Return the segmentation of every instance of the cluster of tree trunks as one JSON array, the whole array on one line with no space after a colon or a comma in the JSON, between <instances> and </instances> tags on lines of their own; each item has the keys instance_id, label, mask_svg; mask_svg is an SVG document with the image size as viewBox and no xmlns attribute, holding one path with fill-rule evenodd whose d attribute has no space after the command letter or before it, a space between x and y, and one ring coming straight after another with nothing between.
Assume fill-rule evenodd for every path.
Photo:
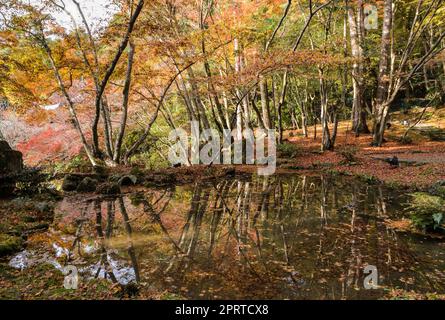
<instances>
[{"instance_id":1,"label":"cluster of tree trunks","mask_svg":"<svg viewBox=\"0 0 445 320\"><path fill-rule=\"evenodd\" d=\"M326 44L336 40L335 27L343 24L343 56L352 60L351 68L346 64L333 67L322 62L315 63L312 92L309 92L309 80L297 80L292 65L288 65L258 70L254 80L243 82L244 72L250 72L246 43L241 34L236 34L229 40L211 49L207 33L217 2L203 0L198 7L198 23L185 26L176 17L176 4L168 3L165 8L172 39L179 42L191 33L199 34L198 46L192 49L179 46L172 48L166 45L164 61L176 72L157 95L152 87L142 92L132 88L137 74L135 56L139 52L134 33L137 21L143 16L144 0L132 1L125 7L122 31L116 48L109 50L110 61L104 63L94 36L78 1L69 0L74 4L82 23L79 27L73 13L69 11L63 2L50 0L51 4L71 17L76 49L93 84L94 114L91 125L91 140L86 133L77 114L75 101L64 78L63 66L51 44L46 27L46 16L36 11L29 28L19 26L23 31L38 43L44 51L61 92L65 98L75 127L89 159L94 166L101 160L110 165L127 163L148 137L159 113L173 130L178 128L174 115L164 101L170 88L174 86L190 121L196 121L202 129L215 128L221 132L225 129L235 130L236 138L243 140L243 129L253 128L278 129L278 143L282 143L288 113L292 127L302 129L304 136L308 137L308 124L314 125L314 139L317 135L317 124L321 125L321 151L334 150L341 109L351 115L352 129L357 135L370 132L367 121L372 115L373 123L373 145L382 146L391 106L401 90L405 89L413 77L422 72L426 90L445 91L445 80L432 82L427 63L444 49L445 32L431 29L430 24L442 7L442 0L417 1L416 11L408 13L411 25L405 27L408 35L405 43L395 49L395 0L382 0L384 10L379 51L380 55L375 85L366 80L372 68L366 47L368 34L363 0L346 0L317 2L311 1L295 2L288 0L270 35L266 36L259 50L266 58L279 37L283 37L286 22L294 6L298 6L303 19L297 32L287 45L291 54L299 50L303 40L308 40L311 52L319 52L327 56L331 54ZM155 99L154 110L137 139L124 151L123 146L128 124L128 113L133 93L150 103ZM112 112L107 96L111 80L122 63L123 57L127 57L122 78L123 84L112 84L122 88L122 99L117 127L113 127ZM216 76L234 76L235 84L231 86L218 86ZM213 50L224 47L216 62L211 60ZM348 80L352 82L352 104L348 104ZM344 2L345 9L339 16L336 4ZM340 74L340 85L331 75ZM335 98L338 90L342 98ZM422 55L413 59L420 51ZM229 44L232 52L225 47ZM190 59L191 51L195 59Z\"/></svg>"}]
</instances>

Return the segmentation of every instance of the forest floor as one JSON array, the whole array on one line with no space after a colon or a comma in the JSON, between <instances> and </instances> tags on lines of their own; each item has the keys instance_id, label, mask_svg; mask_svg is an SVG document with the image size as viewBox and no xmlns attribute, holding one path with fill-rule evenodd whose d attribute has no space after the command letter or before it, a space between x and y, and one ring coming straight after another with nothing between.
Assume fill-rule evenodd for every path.
<instances>
[{"instance_id":1,"label":"forest floor","mask_svg":"<svg viewBox=\"0 0 445 320\"><path fill-rule=\"evenodd\" d=\"M412 141L409 145L399 142L407 127L401 124L405 118L415 118L415 115L397 114L393 115L391 127L387 132L385 137L386 141L382 147L371 147L372 138L371 134L363 134L358 137L351 131L349 122L340 122L335 151L320 153L321 137L321 127L317 128L318 136L314 140L314 128L309 128L308 139L303 136L301 130L297 130L286 132L285 139L296 146L297 155L291 162L287 161L279 167L283 169L319 169L336 173L355 175L377 180L393 186L408 187L415 189L424 189L438 181L445 180L445 141L433 141L426 128L432 128L441 135L445 132L445 109L439 109L435 115L417 125L409 134ZM394 166L385 161L395 156L399 159L400 165Z\"/></svg>"}]
</instances>

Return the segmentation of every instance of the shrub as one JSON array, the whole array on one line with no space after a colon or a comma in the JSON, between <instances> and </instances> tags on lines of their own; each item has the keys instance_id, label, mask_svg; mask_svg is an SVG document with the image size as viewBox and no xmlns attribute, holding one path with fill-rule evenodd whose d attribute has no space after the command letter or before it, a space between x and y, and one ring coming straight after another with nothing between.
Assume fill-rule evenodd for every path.
<instances>
[{"instance_id":1,"label":"shrub","mask_svg":"<svg viewBox=\"0 0 445 320\"><path fill-rule=\"evenodd\" d=\"M436 182L434 185L433 184L430 188L428 192L432 195L437 196L444 198L445 198L445 180L444 180Z\"/></svg>"},{"instance_id":2,"label":"shrub","mask_svg":"<svg viewBox=\"0 0 445 320\"><path fill-rule=\"evenodd\" d=\"M404 145L409 145L413 143L413 139L409 136L407 135L400 138L400 143Z\"/></svg>"},{"instance_id":3,"label":"shrub","mask_svg":"<svg viewBox=\"0 0 445 320\"><path fill-rule=\"evenodd\" d=\"M415 193L411 195L412 201L408 205L407 210L410 214L410 217L414 226L418 229L424 231L430 231L445 230L445 200L442 198L437 196L433 196L426 193Z\"/></svg>"},{"instance_id":4,"label":"shrub","mask_svg":"<svg viewBox=\"0 0 445 320\"><path fill-rule=\"evenodd\" d=\"M356 146L355 145L351 145L343 148L340 152L341 156L344 158L344 162L347 163L352 163L357 162L356 153L357 155L358 150Z\"/></svg>"},{"instance_id":5,"label":"shrub","mask_svg":"<svg viewBox=\"0 0 445 320\"><path fill-rule=\"evenodd\" d=\"M287 143L282 143L284 144L279 144L277 147L277 153L278 153L280 157L289 158L294 158L298 155L299 151L297 146L295 144Z\"/></svg>"},{"instance_id":6,"label":"shrub","mask_svg":"<svg viewBox=\"0 0 445 320\"><path fill-rule=\"evenodd\" d=\"M52 169L57 173L60 172L89 172L91 169L91 164L86 156L82 155L78 155L68 160L70 161L65 161L57 162L54 164Z\"/></svg>"},{"instance_id":7,"label":"shrub","mask_svg":"<svg viewBox=\"0 0 445 320\"><path fill-rule=\"evenodd\" d=\"M143 135L144 131L145 130L137 129L132 129L134 130L130 130L125 134L123 142L123 150L128 149ZM138 149L138 153L144 153L148 152L151 148L152 144L157 140L151 136L144 140L144 141L139 147Z\"/></svg>"},{"instance_id":8,"label":"shrub","mask_svg":"<svg viewBox=\"0 0 445 320\"><path fill-rule=\"evenodd\" d=\"M133 156L130 161L131 165L150 170L156 170L165 168L169 167L169 162L158 154L157 152L148 152L144 153L139 153Z\"/></svg>"}]
</instances>

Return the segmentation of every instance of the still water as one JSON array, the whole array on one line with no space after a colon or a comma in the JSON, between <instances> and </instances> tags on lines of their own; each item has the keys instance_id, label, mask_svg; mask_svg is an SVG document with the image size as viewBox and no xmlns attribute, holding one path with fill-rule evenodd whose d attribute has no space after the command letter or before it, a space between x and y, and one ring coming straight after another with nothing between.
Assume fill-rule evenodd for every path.
<instances>
[{"instance_id":1,"label":"still water","mask_svg":"<svg viewBox=\"0 0 445 320\"><path fill-rule=\"evenodd\" d=\"M398 233L388 227L384 220L400 218L403 214L403 206L409 200L406 196L380 186L371 186L350 177L287 175L278 175L271 177L244 176L164 189L147 189L129 190L118 198L103 198L78 196L67 197L57 205L54 223L45 236L30 242L26 250L13 257L9 264L26 272L26 268L35 264L50 263L60 271L67 265L76 266L83 280L91 278L105 278L124 285L134 282L143 287L189 299L374 299L384 296L388 289L397 288L419 292L432 292L445 293L445 250L444 243ZM366 290L364 286L364 268L369 265L377 266L380 289Z\"/></svg>"}]
</instances>

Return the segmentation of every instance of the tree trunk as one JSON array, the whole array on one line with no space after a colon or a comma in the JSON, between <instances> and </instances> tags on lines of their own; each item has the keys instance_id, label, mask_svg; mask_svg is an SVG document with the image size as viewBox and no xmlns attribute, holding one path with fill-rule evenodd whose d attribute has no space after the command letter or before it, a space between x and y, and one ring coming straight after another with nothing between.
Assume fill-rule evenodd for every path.
<instances>
[{"instance_id":1,"label":"tree trunk","mask_svg":"<svg viewBox=\"0 0 445 320\"><path fill-rule=\"evenodd\" d=\"M363 67L362 63L363 55L362 43L363 33L362 27L363 21L363 14L362 1L359 1L357 5L357 18L351 5L348 9L348 16L350 31L351 51L354 61L352 70L353 92L352 123L352 127L357 136L362 133L370 133L366 123L366 111L363 102Z\"/></svg>"},{"instance_id":2,"label":"tree trunk","mask_svg":"<svg viewBox=\"0 0 445 320\"><path fill-rule=\"evenodd\" d=\"M96 95L95 108L95 117L93 121L92 128L93 152L96 157L100 157L101 153L99 145L98 128L100 117L101 107L106 87L112 75L113 75L119 61L127 46L137 20L141 12L144 5L144 0L139 0L134 12L131 16L127 28L126 32L115 54L113 59L107 68L107 70L100 84L99 89Z\"/></svg>"},{"instance_id":3,"label":"tree trunk","mask_svg":"<svg viewBox=\"0 0 445 320\"><path fill-rule=\"evenodd\" d=\"M333 146L332 144L330 132L328 124L328 97L326 85L325 81L323 78L323 70L319 69L320 79L320 94L321 114L320 118L322 129L322 143L321 150L323 151L332 150Z\"/></svg>"},{"instance_id":4,"label":"tree trunk","mask_svg":"<svg viewBox=\"0 0 445 320\"><path fill-rule=\"evenodd\" d=\"M266 129L270 129L271 127L270 111L269 100L268 94L267 81L264 77L265 76L260 76L260 84L259 82L260 87L261 101L263 122Z\"/></svg>"},{"instance_id":5,"label":"tree trunk","mask_svg":"<svg viewBox=\"0 0 445 320\"><path fill-rule=\"evenodd\" d=\"M128 110L128 106L130 91L132 73L134 57L134 53L135 49L134 45L131 41L129 45L128 61L126 77L123 93L122 116L121 114L120 126L118 136L115 143L113 161L119 165L121 158L121 152L123 139L125 132L127 121Z\"/></svg>"},{"instance_id":6,"label":"tree trunk","mask_svg":"<svg viewBox=\"0 0 445 320\"><path fill-rule=\"evenodd\" d=\"M201 120L202 127L205 129L210 129L210 123L208 119L204 105L200 96L193 69L191 66L187 71L189 79L189 83L191 88L191 102L194 104L195 108L199 115L199 119Z\"/></svg>"},{"instance_id":7,"label":"tree trunk","mask_svg":"<svg viewBox=\"0 0 445 320\"><path fill-rule=\"evenodd\" d=\"M283 77L282 90L279 102L278 103L277 118L278 116L278 128L279 134L278 139L278 143L281 144L283 140L283 133L284 129L283 128L282 109L285 103L286 96L288 83L288 71L286 70Z\"/></svg>"},{"instance_id":8,"label":"tree trunk","mask_svg":"<svg viewBox=\"0 0 445 320\"><path fill-rule=\"evenodd\" d=\"M393 0L385 0L384 5L384 17L381 44L378 84L375 109L374 122L373 145L376 146L381 146L383 142L384 134L386 127L387 118L389 109L389 105L386 101L388 97L389 83L390 82L389 75L390 52L393 9Z\"/></svg>"},{"instance_id":9,"label":"tree trunk","mask_svg":"<svg viewBox=\"0 0 445 320\"><path fill-rule=\"evenodd\" d=\"M57 66L54 59L51 48L49 46L42 29L42 36L41 43L49 59L51 67L53 71L58 84L61 91L63 95L67 101L70 113L73 120L74 125L78 132L83 146L87 156L92 165L95 166L97 165L94 155L89 146L86 140L86 138L80 125L74 105L74 103L70 96Z\"/></svg>"},{"instance_id":10,"label":"tree trunk","mask_svg":"<svg viewBox=\"0 0 445 320\"><path fill-rule=\"evenodd\" d=\"M307 138L308 136L307 122L307 118L306 109L304 105L302 105L301 113L302 127L304 137Z\"/></svg>"},{"instance_id":11,"label":"tree trunk","mask_svg":"<svg viewBox=\"0 0 445 320\"><path fill-rule=\"evenodd\" d=\"M243 128L242 126L243 122L242 117L242 106L241 108L242 101L237 101L236 108L236 140L241 141L242 141L243 137L242 132ZM234 39L234 43L235 63L235 69L236 73L240 73L241 71L241 61L240 48L238 39ZM241 96L238 89L238 98L242 98L242 94Z\"/></svg>"}]
</instances>

